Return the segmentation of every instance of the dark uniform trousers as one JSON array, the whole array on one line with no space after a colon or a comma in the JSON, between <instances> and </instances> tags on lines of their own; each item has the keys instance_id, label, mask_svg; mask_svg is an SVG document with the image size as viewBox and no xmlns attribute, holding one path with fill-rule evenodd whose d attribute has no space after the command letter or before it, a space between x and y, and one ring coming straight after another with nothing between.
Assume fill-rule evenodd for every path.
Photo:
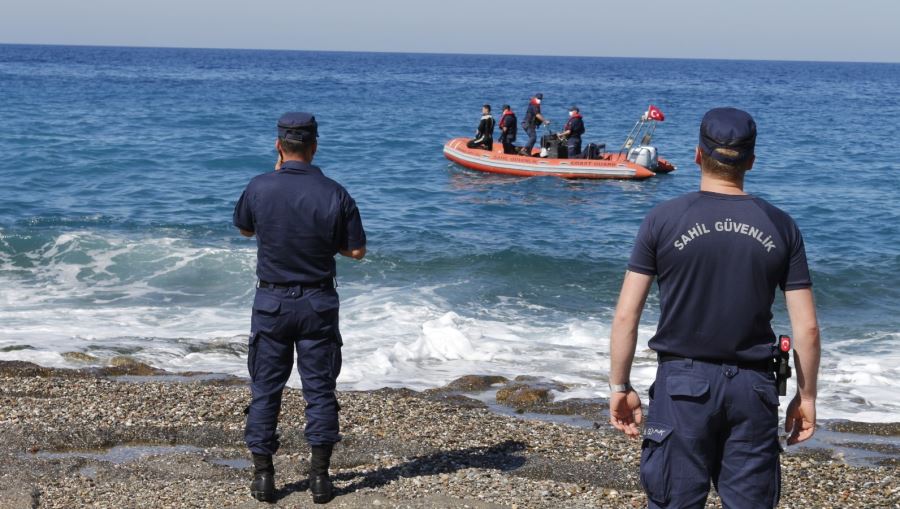
<instances>
[{"instance_id":1,"label":"dark uniform trousers","mask_svg":"<svg viewBox=\"0 0 900 509\"><path fill-rule=\"evenodd\" d=\"M528 137L527 141L524 147L524 149L527 155L531 155L532 149L536 143L536 124L529 125L531 126L526 125L524 129Z\"/></svg>"},{"instance_id":2,"label":"dark uniform trousers","mask_svg":"<svg viewBox=\"0 0 900 509\"><path fill-rule=\"evenodd\" d=\"M567 153L569 158L573 158L581 154L581 138L579 137L571 136L566 139L567 145Z\"/></svg>"},{"instance_id":3,"label":"dark uniform trousers","mask_svg":"<svg viewBox=\"0 0 900 509\"><path fill-rule=\"evenodd\" d=\"M687 359L678 359L659 363L656 380L650 390L650 403L643 438L640 471L640 480L648 496L650 508L703 508L708 495L710 480L714 483L725 507L731 509L776 507L780 496L780 446L778 442L778 398L774 374L770 370L741 368L733 364L719 364Z\"/></svg>"},{"instance_id":4,"label":"dark uniform trousers","mask_svg":"<svg viewBox=\"0 0 900 509\"><path fill-rule=\"evenodd\" d=\"M279 446L276 430L280 411L283 390L293 368L295 350L306 408L305 438L313 446L331 444L340 441L338 415L340 408L335 395L336 380L341 368L341 338L338 326L339 299L333 288L291 286L287 288L257 288L253 306L248 361L252 396L245 429L245 441L251 452L259 454L274 454Z\"/></svg>"}]
</instances>

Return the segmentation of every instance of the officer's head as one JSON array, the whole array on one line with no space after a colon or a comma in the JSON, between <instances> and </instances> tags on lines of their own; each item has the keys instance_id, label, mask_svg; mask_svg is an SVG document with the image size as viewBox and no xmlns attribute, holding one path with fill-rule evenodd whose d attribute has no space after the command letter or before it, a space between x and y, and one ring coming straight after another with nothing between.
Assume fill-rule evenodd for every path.
<instances>
[{"instance_id":1,"label":"officer's head","mask_svg":"<svg viewBox=\"0 0 900 509\"><path fill-rule=\"evenodd\" d=\"M484 104L482 108L482 114L486 115L491 113L491 108L490 104Z\"/></svg>"},{"instance_id":2,"label":"officer's head","mask_svg":"<svg viewBox=\"0 0 900 509\"><path fill-rule=\"evenodd\" d=\"M695 160L703 172L712 176L734 182L743 181L744 173L750 170L755 159L755 144L757 132L755 121L747 112L733 108L715 108L707 112L703 118L700 128L699 143L696 152Z\"/></svg>"},{"instance_id":3,"label":"officer's head","mask_svg":"<svg viewBox=\"0 0 900 509\"><path fill-rule=\"evenodd\" d=\"M506 104L505 103L502 107L502 110L505 111L510 111L511 109L510 105Z\"/></svg>"},{"instance_id":4,"label":"officer's head","mask_svg":"<svg viewBox=\"0 0 900 509\"><path fill-rule=\"evenodd\" d=\"M278 119L278 138L275 145L284 160L299 159L307 162L311 162L317 147L318 132L316 119L312 114L303 112L287 112Z\"/></svg>"}]
</instances>

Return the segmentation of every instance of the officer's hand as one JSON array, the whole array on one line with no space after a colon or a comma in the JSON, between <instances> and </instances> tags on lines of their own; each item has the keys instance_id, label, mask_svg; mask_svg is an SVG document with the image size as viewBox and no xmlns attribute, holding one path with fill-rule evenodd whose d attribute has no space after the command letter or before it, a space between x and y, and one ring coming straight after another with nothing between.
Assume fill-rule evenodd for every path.
<instances>
[{"instance_id":1,"label":"officer's hand","mask_svg":"<svg viewBox=\"0 0 900 509\"><path fill-rule=\"evenodd\" d=\"M785 427L785 431L789 433L787 444L792 445L805 441L812 437L815 431L816 412L815 405L815 400L805 399L801 398L800 394L797 394L789 404L786 412Z\"/></svg>"},{"instance_id":2,"label":"officer's hand","mask_svg":"<svg viewBox=\"0 0 900 509\"><path fill-rule=\"evenodd\" d=\"M546 125L550 125L551 122L548 120L544 120L543 124Z\"/></svg>"},{"instance_id":3,"label":"officer's hand","mask_svg":"<svg viewBox=\"0 0 900 509\"><path fill-rule=\"evenodd\" d=\"M640 435L639 426L642 421L642 410L640 398L636 391L632 389L627 392L616 392L611 394L610 401L610 423L617 429L621 431L631 438L638 438Z\"/></svg>"}]
</instances>

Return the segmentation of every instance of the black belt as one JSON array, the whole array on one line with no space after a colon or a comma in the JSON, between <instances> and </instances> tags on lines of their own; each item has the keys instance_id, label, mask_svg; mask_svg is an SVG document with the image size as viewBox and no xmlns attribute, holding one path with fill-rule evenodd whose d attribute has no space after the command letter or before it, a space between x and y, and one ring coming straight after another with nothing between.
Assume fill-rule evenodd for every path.
<instances>
[{"instance_id":1,"label":"black belt","mask_svg":"<svg viewBox=\"0 0 900 509\"><path fill-rule=\"evenodd\" d=\"M287 289L299 287L303 289L310 289L317 288L322 289L335 287L334 281L333 279L329 279L314 283L272 283L260 280L257 282L257 288Z\"/></svg>"},{"instance_id":2,"label":"black belt","mask_svg":"<svg viewBox=\"0 0 900 509\"><path fill-rule=\"evenodd\" d=\"M744 370L751 370L769 372L774 372L775 368L774 359L768 359L757 361L729 361L702 359L692 359L682 356L667 354L658 354L658 362L665 362L690 360L712 364L726 365L733 365Z\"/></svg>"}]
</instances>

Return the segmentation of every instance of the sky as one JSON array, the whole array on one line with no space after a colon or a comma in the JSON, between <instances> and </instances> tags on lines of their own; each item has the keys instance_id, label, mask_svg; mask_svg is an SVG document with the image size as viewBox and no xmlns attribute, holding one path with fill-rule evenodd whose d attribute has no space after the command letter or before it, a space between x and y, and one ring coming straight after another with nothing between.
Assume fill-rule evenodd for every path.
<instances>
[{"instance_id":1,"label":"sky","mask_svg":"<svg viewBox=\"0 0 900 509\"><path fill-rule=\"evenodd\" d=\"M457 0L451 3L422 0L97 0L0 0L0 43L270 49L596 56L633 57L900 62L900 0L877 0L635 0L631 2L595 0Z\"/></svg>"}]
</instances>

